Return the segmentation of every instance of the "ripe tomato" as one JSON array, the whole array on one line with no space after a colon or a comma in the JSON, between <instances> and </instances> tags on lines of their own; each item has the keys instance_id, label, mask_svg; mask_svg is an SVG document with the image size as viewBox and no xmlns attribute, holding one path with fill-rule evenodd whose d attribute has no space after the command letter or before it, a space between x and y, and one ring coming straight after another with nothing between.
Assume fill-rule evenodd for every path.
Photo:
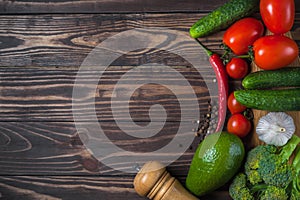
<instances>
[{"instance_id":1,"label":"ripe tomato","mask_svg":"<svg viewBox=\"0 0 300 200\"><path fill-rule=\"evenodd\" d=\"M298 46L297 45L295 41L285 36L281 35L268 35L270 36L265 36L260 38L256 41L254 42L253 47L254 57L254 61L259 68L266 70L273 70L281 68L286 66L293 62L297 57L299 52Z\"/></svg>"},{"instance_id":2,"label":"ripe tomato","mask_svg":"<svg viewBox=\"0 0 300 200\"><path fill-rule=\"evenodd\" d=\"M229 119L227 124L227 128L228 132L229 132L236 135L241 138L245 137L251 130L252 126L251 127L251 122L243 115L239 113L235 114L233 114Z\"/></svg>"},{"instance_id":3,"label":"ripe tomato","mask_svg":"<svg viewBox=\"0 0 300 200\"><path fill-rule=\"evenodd\" d=\"M246 110L247 107L241 104L236 100L234 96L234 92L232 92L229 96L227 101L227 105L229 110L231 113L232 114L240 113Z\"/></svg>"},{"instance_id":4,"label":"ripe tomato","mask_svg":"<svg viewBox=\"0 0 300 200\"><path fill-rule=\"evenodd\" d=\"M240 20L239 20L229 27L224 34L223 39L223 43L229 47L233 52L234 54L239 55L246 54L248 51L248 47L253 44L253 42L263 35L264 31L264 27L261 21L251 17L247 17Z\"/></svg>"},{"instance_id":5,"label":"ripe tomato","mask_svg":"<svg viewBox=\"0 0 300 200\"><path fill-rule=\"evenodd\" d=\"M247 75L249 68L247 61L241 58L237 58L233 57L226 65L226 70L228 75L232 78L237 79L241 79L245 77Z\"/></svg>"},{"instance_id":6,"label":"ripe tomato","mask_svg":"<svg viewBox=\"0 0 300 200\"><path fill-rule=\"evenodd\" d=\"M294 22L295 12L295 5L294 0L260 0L260 13L263 21L267 28L272 32L276 34L282 34L288 32L292 27Z\"/></svg>"}]
</instances>

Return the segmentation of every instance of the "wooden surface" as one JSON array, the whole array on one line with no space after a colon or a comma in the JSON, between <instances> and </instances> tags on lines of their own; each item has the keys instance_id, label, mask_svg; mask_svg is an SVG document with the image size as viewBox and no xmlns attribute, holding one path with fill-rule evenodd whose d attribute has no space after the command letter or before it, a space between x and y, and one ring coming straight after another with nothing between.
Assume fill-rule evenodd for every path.
<instances>
[{"instance_id":1,"label":"wooden surface","mask_svg":"<svg viewBox=\"0 0 300 200\"><path fill-rule=\"evenodd\" d=\"M72 92L77 72L84 59L96 46L109 37L126 30L134 28L161 27L186 32L195 21L223 3L223 1L198 1L194 0L180 1L117 1L70 1L66 0L46 1L21 1L0 1L0 141L0 199L10 200L17 199L27 200L38 199L93 199L110 200L127 199L134 200L145 199L137 195L133 188L133 175L109 168L97 160L84 146L75 125L72 110ZM158 135L147 140L128 137L118 128L114 120L117 119L126 122L125 111L121 109L117 116L113 116L109 106L113 88L120 77L134 66L143 64L147 61L158 61L163 58L165 64L182 73L187 80L194 86L201 111L206 112L210 98L200 75L183 60L174 55L160 52L149 56L141 54L136 58L119 57L104 74L98 89L96 111L99 122L112 141L126 150L135 151L146 151L150 148L158 148L168 143L176 131L180 120L180 108L174 95L166 88L149 84L134 93L131 102L131 114L135 122L140 125L147 125L149 121L148 111L151 105L158 103L163 105L167 111L167 122ZM196 136L192 144L181 157L168 166L168 171L183 184L195 149L201 138ZM222 31L200 40L215 52L222 52L219 46L224 32ZM300 47L300 6L296 6L297 13L291 34ZM225 187L212 194L200 199L229 199ZM231 89L240 88L240 81L230 81ZM173 80L170 72L165 72L165 80ZM90 71L85 74L89 86L89 74L94 72ZM83 118L81 122L89 125L89 120ZM300 5L300 0L295 0L296 5ZM82 107L82 112L90 113Z\"/></svg>"}]
</instances>

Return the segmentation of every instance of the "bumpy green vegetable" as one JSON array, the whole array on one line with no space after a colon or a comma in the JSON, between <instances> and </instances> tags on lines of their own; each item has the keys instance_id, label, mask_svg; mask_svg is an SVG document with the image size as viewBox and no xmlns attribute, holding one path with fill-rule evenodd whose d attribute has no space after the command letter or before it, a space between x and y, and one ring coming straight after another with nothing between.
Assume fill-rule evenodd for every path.
<instances>
[{"instance_id":1,"label":"bumpy green vegetable","mask_svg":"<svg viewBox=\"0 0 300 200\"><path fill-rule=\"evenodd\" d=\"M299 111L300 109L300 88L292 88L294 89L274 90L238 90L234 92L234 95L237 101L249 108L258 109L258 110L277 111Z\"/></svg>"},{"instance_id":2,"label":"bumpy green vegetable","mask_svg":"<svg viewBox=\"0 0 300 200\"><path fill-rule=\"evenodd\" d=\"M271 70L259 71L251 73L244 78L242 82L243 87L246 89L261 89L265 88L286 87L300 87L300 67L286 67L288 68L284 68L277 70Z\"/></svg>"},{"instance_id":3,"label":"bumpy green vegetable","mask_svg":"<svg viewBox=\"0 0 300 200\"><path fill-rule=\"evenodd\" d=\"M216 9L204 17L203 17L196 22L190 29L190 35L194 38L202 37L218 31L222 29L226 28L239 19L240 19L253 13L258 10L257 9L259 4L259 0L230 0L230 1L226 3L220 7Z\"/></svg>"},{"instance_id":4,"label":"bumpy green vegetable","mask_svg":"<svg viewBox=\"0 0 300 200\"><path fill-rule=\"evenodd\" d=\"M245 174L241 173L240 173L236 175L231 184L229 188L229 193L231 197L235 200L254 200L254 197L251 192L247 185L247 178Z\"/></svg>"},{"instance_id":5,"label":"bumpy green vegetable","mask_svg":"<svg viewBox=\"0 0 300 200\"><path fill-rule=\"evenodd\" d=\"M300 146L298 145L300 142L300 138L294 134L287 144L280 148L270 145L259 145L248 152L245 164L245 171L240 173L235 176L229 188L229 195L235 200L246 200L250 199L265 200L300 200L300 189L299 185L300 179Z\"/></svg>"}]
</instances>

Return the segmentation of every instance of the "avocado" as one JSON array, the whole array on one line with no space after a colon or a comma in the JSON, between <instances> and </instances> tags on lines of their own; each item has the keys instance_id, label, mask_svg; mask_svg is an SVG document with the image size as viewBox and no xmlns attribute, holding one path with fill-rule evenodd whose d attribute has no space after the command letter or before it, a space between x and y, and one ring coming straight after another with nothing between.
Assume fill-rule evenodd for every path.
<instances>
[{"instance_id":1,"label":"avocado","mask_svg":"<svg viewBox=\"0 0 300 200\"><path fill-rule=\"evenodd\" d=\"M244 145L239 137L230 133L224 132L219 132L208 135L199 145L193 157L188 174L186 181L186 186L188 190L197 196L202 196L211 192L219 188L227 183L239 170L242 164L244 159L245 153Z\"/></svg>"}]
</instances>

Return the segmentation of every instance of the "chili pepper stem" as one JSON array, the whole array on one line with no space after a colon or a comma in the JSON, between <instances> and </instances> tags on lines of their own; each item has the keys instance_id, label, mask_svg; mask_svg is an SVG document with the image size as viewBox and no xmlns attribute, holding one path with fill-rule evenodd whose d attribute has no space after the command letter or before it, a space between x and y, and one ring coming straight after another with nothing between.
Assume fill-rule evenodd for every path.
<instances>
[{"instance_id":1,"label":"chili pepper stem","mask_svg":"<svg viewBox=\"0 0 300 200\"><path fill-rule=\"evenodd\" d=\"M205 46L200 42L198 38L194 39L197 41L200 46L204 49L206 53L209 57L213 55L213 52L211 51Z\"/></svg>"}]
</instances>

